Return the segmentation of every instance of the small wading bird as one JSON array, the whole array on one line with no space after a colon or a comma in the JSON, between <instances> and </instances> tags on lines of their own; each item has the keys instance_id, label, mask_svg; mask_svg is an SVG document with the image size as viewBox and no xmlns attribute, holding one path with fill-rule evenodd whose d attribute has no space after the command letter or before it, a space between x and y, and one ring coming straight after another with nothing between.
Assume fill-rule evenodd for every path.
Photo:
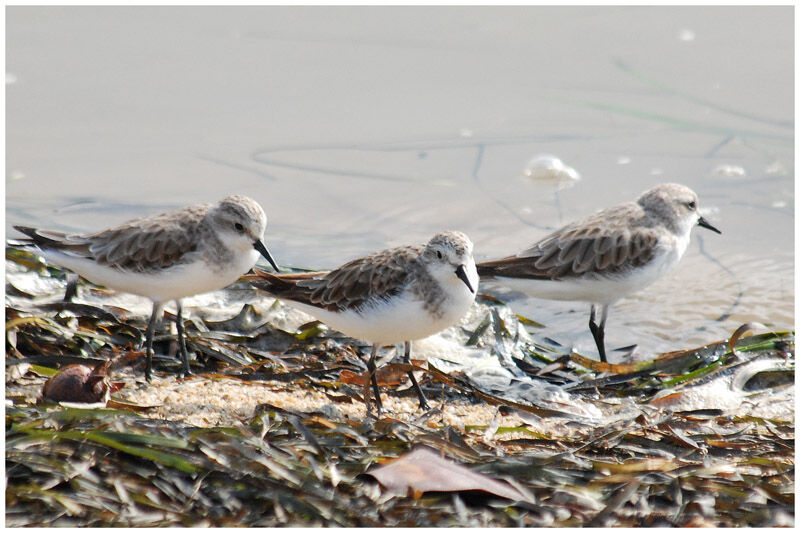
<instances>
[{"instance_id":1,"label":"small wading bird","mask_svg":"<svg viewBox=\"0 0 800 533\"><path fill-rule=\"evenodd\" d=\"M154 303L146 332L146 380L151 381L153 333L163 313L164 303L174 299L177 307L177 325L183 374L190 374L183 327L181 298L224 288L234 282L254 266L260 254L278 271L277 266L261 240L267 223L266 215L258 203L245 196L231 195L214 205L206 204L192 206L165 213L135 219L97 233L69 235L61 232L18 226L14 228L30 237L29 242L36 245L46 259L71 270L95 284L149 298Z\"/></svg>"},{"instance_id":2,"label":"small wading bird","mask_svg":"<svg viewBox=\"0 0 800 533\"><path fill-rule=\"evenodd\" d=\"M467 236L459 232L450 231L437 234L425 245L397 247L353 260L332 271L275 275L256 269L255 273L247 277L252 285L315 317L333 328L351 337L371 342L372 350L368 365L369 375L379 413L382 407L375 370L375 361L378 348L383 345L405 342L404 362L410 364L411 341L432 335L457 323L472 305L479 283L472 254L473 244ZM428 409L427 400L410 370L408 375L417 394L421 409ZM366 408L370 411L369 394L365 398Z\"/></svg>"},{"instance_id":3,"label":"small wading bird","mask_svg":"<svg viewBox=\"0 0 800 533\"><path fill-rule=\"evenodd\" d=\"M672 269L678 262L689 244L691 229L696 225L721 233L698 213L698 197L692 190L682 185L668 183L658 185L643 193L637 200L606 209L586 218L564 226L518 254L497 260L478 263L477 270L482 279L492 279L534 297L558 300L591 302L589 326L602 361L606 361L604 332L609 306L626 295L644 288ZM597 305L601 307L600 323L595 322Z\"/></svg>"}]
</instances>

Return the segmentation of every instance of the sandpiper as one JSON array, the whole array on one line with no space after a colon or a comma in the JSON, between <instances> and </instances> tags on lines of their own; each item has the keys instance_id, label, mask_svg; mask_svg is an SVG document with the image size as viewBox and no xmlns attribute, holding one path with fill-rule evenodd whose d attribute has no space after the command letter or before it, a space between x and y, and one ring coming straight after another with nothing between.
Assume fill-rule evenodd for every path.
<instances>
[{"instance_id":1,"label":"sandpiper","mask_svg":"<svg viewBox=\"0 0 800 533\"><path fill-rule=\"evenodd\" d=\"M60 232L19 226L15 228L30 237L30 241L39 248L46 259L71 270L95 284L149 298L154 303L146 332L146 380L151 381L153 332L163 312L164 303L174 299L177 307L177 325L183 374L190 374L183 327L181 298L223 288L234 282L254 266L260 254L278 271L277 266L262 241L267 221L264 211L256 201L241 195L231 195L214 204L195 205L169 212L135 219L95 233L70 235Z\"/></svg>"},{"instance_id":2,"label":"sandpiper","mask_svg":"<svg viewBox=\"0 0 800 533\"><path fill-rule=\"evenodd\" d=\"M274 275L257 269L249 278L250 283L318 319L346 335L373 343L368 368L378 410L382 409L375 372L375 360L378 348L384 344L405 343L404 362L410 363L411 341L427 337L453 325L464 316L474 301L479 281L472 254L473 246L469 238L461 232L449 231L434 235L426 245L397 247L355 259L332 271ZM428 409L427 400L410 370L408 374L417 394L421 409ZM368 412L370 405L368 394L365 400Z\"/></svg>"},{"instance_id":3,"label":"sandpiper","mask_svg":"<svg viewBox=\"0 0 800 533\"><path fill-rule=\"evenodd\" d=\"M586 218L564 226L518 254L497 260L479 263L476 270L483 279L495 279L505 285L535 297L558 300L591 302L589 325L602 361L606 361L604 332L609 306L626 295L644 288L672 269L678 262L689 244L691 229L696 225L721 233L698 213L698 197L691 189L679 184L668 183L658 185L641 194L637 200L606 209ZM596 305L601 307L600 323L596 322Z\"/></svg>"}]
</instances>

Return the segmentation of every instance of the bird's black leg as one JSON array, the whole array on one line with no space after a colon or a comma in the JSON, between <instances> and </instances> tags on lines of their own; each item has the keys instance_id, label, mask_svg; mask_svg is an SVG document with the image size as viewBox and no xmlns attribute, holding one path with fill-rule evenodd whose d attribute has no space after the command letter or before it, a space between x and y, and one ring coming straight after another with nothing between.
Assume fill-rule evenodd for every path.
<instances>
[{"instance_id":1,"label":"bird's black leg","mask_svg":"<svg viewBox=\"0 0 800 533\"><path fill-rule=\"evenodd\" d=\"M163 310L163 304L158 302L153 302L153 308L146 332L146 339L145 343L146 351L146 355L145 378L149 383L151 380L152 360L153 354L153 349L152 345L153 341L154 331L158 323Z\"/></svg>"},{"instance_id":2,"label":"bird's black leg","mask_svg":"<svg viewBox=\"0 0 800 533\"><path fill-rule=\"evenodd\" d=\"M427 402L424 394L417 382L414 376L412 371L408 370L408 375L417 394L418 395L420 408L424 410L429 410L430 408ZM410 353L411 355L411 341L405 341L405 345L404 362L407 364L411 364Z\"/></svg>"},{"instance_id":3,"label":"bird's black leg","mask_svg":"<svg viewBox=\"0 0 800 533\"><path fill-rule=\"evenodd\" d=\"M601 312L602 314L599 326L595 321L596 312L595 305L592 303L590 314L589 327L597 346L601 362L607 362L604 344L604 329L608 312L608 305L604 305Z\"/></svg>"},{"instance_id":4,"label":"bird's black leg","mask_svg":"<svg viewBox=\"0 0 800 533\"><path fill-rule=\"evenodd\" d=\"M177 308L176 321L179 345L179 350L182 362L182 373L184 377L192 374L189 366L188 357L188 353L185 341L185 334L182 313L182 306L180 300L175 300L176 306Z\"/></svg>"},{"instance_id":5,"label":"bird's black leg","mask_svg":"<svg viewBox=\"0 0 800 533\"><path fill-rule=\"evenodd\" d=\"M63 301L66 302L71 302L77 295L78 274L71 273L67 273L67 284Z\"/></svg>"},{"instance_id":6,"label":"bird's black leg","mask_svg":"<svg viewBox=\"0 0 800 533\"><path fill-rule=\"evenodd\" d=\"M371 382L376 402L378 414L378 416L383 408L378 386L375 360L377 355L378 343L373 343L372 350L367 366L369 372L368 379ZM368 388L369 384L367 384L366 389L365 401L368 413L370 409L369 394Z\"/></svg>"}]
</instances>

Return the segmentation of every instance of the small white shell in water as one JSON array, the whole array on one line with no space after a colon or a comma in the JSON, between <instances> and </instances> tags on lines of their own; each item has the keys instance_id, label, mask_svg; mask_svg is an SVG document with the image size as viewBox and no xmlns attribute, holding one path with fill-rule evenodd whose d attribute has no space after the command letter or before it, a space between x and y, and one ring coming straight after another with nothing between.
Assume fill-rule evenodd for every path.
<instances>
[{"instance_id":1,"label":"small white shell in water","mask_svg":"<svg viewBox=\"0 0 800 533\"><path fill-rule=\"evenodd\" d=\"M573 186L575 182L581 179L579 174L575 169L564 164L560 159L555 156L547 154L541 154L530 160L525 167L523 173L525 177L538 182L548 182L559 189L567 188Z\"/></svg>"}]
</instances>

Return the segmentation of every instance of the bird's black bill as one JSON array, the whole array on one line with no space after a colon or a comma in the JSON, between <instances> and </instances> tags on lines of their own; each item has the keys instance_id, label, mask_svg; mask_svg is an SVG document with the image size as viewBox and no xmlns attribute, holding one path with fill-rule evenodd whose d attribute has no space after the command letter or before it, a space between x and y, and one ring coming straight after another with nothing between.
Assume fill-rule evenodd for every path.
<instances>
[{"instance_id":1,"label":"bird's black bill","mask_svg":"<svg viewBox=\"0 0 800 533\"><path fill-rule=\"evenodd\" d=\"M254 242L253 245L256 250L270 263L276 272L279 272L279 268L271 256L269 252L263 243L262 243L260 239Z\"/></svg>"},{"instance_id":2,"label":"bird's black bill","mask_svg":"<svg viewBox=\"0 0 800 533\"><path fill-rule=\"evenodd\" d=\"M722 232L713 226L707 221L702 217L699 217L697 224L698 225L705 228L715 232L719 234Z\"/></svg>"},{"instance_id":3,"label":"bird's black bill","mask_svg":"<svg viewBox=\"0 0 800 533\"><path fill-rule=\"evenodd\" d=\"M466 270L464 265L459 265L455 271L457 277L463 281L466 285L470 291L470 292L475 293L475 289L472 286L467 275Z\"/></svg>"}]
</instances>

